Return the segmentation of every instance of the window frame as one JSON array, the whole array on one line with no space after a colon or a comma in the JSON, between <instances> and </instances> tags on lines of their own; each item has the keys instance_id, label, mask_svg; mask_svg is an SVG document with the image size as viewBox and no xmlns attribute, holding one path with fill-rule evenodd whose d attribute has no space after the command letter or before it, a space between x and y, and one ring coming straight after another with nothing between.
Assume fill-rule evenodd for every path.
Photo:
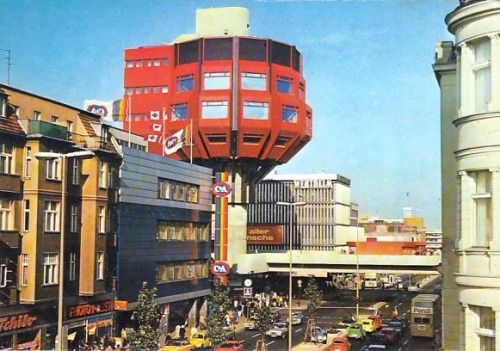
<instances>
[{"instance_id":1,"label":"window frame","mask_svg":"<svg viewBox=\"0 0 500 351\"><path fill-rule=\"evenodd\" d=\"M72 281L72 282L76 280L76 253L74 252L70 252L69 255L69 264L68 277L68 281Z\"/></svg>"},{"instance_id":2,"label":"window frame","mask_svg":"<svg viewBox=\"0 0 500 351\"><path fill-rule=\"evenodd\" d=\"M14 168L15 164L14 159L14 146L5 142L0 142L0 174L14 174Z\"/></svg>"},{"instance_id":3,"label":"window frame","mask_svg":"<svg viewBox=\"0 0 500 351\"><path fill-rule=\"evenodd\" d=\"M100 234L106 234L106 206L104 206L100 205L99 207L98 205L97 218L97 233Z\"/></svg>"},{"instance_id":4,"label":"window frame","mask_svg":"<svg viewBox=\"0 0 500 351\"><path fill-rule=\"evenodd\" d=\"M202 101L201 108L201 119L224 119L228 118L229 110L229 105L227 100L220 100L216 101ZM218 112L220 108L221 111L225 110L225 116L223 111L219 116Z\"/></svg>"},{"instance_id":5,"label":"window frame","mask_svg":"<svg viewBox=\"0 0 500 351\"><path fill-rule=\"evenodd\" d=\"M231 74L227 70L223 72L205 72L203 75L203 90L227 90L231 88ZM207 82L210 83L207 88Z\"/></svg>"},{"instance_id":6,"label":"window frame","mask_svg":"<svg viewBox=\"0 0 500 351\"><path fill-rule=\"evenodd\" d=\"M77 204L72 204L70 207L70 212L71 210L70 217L70 232L73 233L78 233L80 228L80 206Z\"/></svg>"},{"instance_id":7,"label":"window frame","mask_svg":"<svg viewBox=\"0 0 500 351\"><path fill-rule=\"evenodd\" d=\"M24 177L26 178L30 178L31 176L31 169L32 159L31 150L31 146L26 146L24 149Z\"/></svg>"},{"instance_id":8,"label":"window frame","mask_svg":"<svg viewBox=\"0 0 500 351\"><path fill-rule=\"evenodd\" d=\"M48 158L45 163L46 169L45 175L47 180L51 180L60 181L61 179L60 158L58 157L54 157L56 158Z\"/></svg>"},{"instance_id":9,"label":"window frame","mask_svg":"<svg viewBox=\"0 0 500 351\"><path fill-rule=\"evenodd\" d=\"M260 101L244 101L242 106L243 112L243 119L258 120L268 120L269 118L269 112L270 107L268 102ZM262 115L260 116L249 114L251 110L252 111L256 109L257 108L261 108L266 111L266 113L265 117Z\"/></svg>"},{"instance_id":10,"label":"window frame","mask_svg":"<svg viewBox=\"0 0 500 351\"><path fill-rule=\"evenodd\" d=\"M100 160L99 163L99 188L102 189L107 189L108 187L108 183L107 185L108 179L107 173L108 169L108 163L102 160Z\"/></svg>"},{"instance_id":11,"label":"window frame","mask_svg":"<svg viewBox=\"0 0 500 351\"><path fill-rule=\"evenodd\" d=\"M282 105L281 112L281 121L286 123L295 124L298 122L298 114L299 112L298 107L290 105ZM294 112L288 116L284 114L286 113L285 112ZM290 120L289 116L293 116L292 120L291 118Z\"/></svg>"},{"instance_id":12,"label":"window frame","mask_svg":"<svg viewBox=\"0 0 500 351\"><path fill-rule=\"evenodd\" d=\"M243 90L264 91L268 91L268 76L266 73L246 72L242 72L240 77L241 81L241 89ZM258 81L259 84L255 85ZM254 84L250 83L254 82Z\"/></svg>"},{"instance_id":13,"label":"window frame","mask_svg":"<svg viewBox=\"0 0 500 351\"><path fill-rule=\"evenodd\" d=\"M491 69L492 53L492 48L491 41L487 36L486 38L482 38L472 43L472 57L473 59L470 66L472 74L473 94L474 104L473 108L476 113L483 113L489 111L489 106L492 101L492 73ZM482 44L486 44L488 57L483 61L477 61L478 53L478 49ZM479 95L478 80L479 74L484 74L483 80L480 81L483 85L484 93L483 99L479 99Z\"/></svg>"},{"instance_id":14,"label":"window frame","mask_svg":"<svg viewBox=\"0 0 500 351\"><path fill-rule=\"evenodd\" d=\"M194 91L195 85L194 74L184 74L186 75L181 75L176 77L176 91L180 93L183 93L190 92ZM184 85L187 84L186 86Z\"/></svg>"},{"instance_id":15,"label":"window frame","mask_svg":"<svg viewBox=\"0 0 500 351\"><path fill-rule=\"evenodd\" d=\"M288 77L282 76L277 76L276 81L276 91L283 94L290 95L292 94L293 80L293 79ZM286 85L287 89L286 90L282 90L283 84L284 83L288 85ZM281 85L279 84L282 83Z\"/></svg>"},{"instance_id":16,"label":"window frame","mask_svg":"<svg viewBox=\"0 0 500 351\"><path fill-rule=\"evenodd\" d=\"M20 284L23 286L27 286L28 284L29 264L29 256L27 253L23 253L22 255L21 253L21 269Z\"/></svg>"},{"instance_id":17,"label":"window frame","mask_svg":"<svg viewBox=\"0 0 500 351\"><path fill-rule=\"evenodd\" d=\"M7 287L8 283L8 278L7 276L8 272L8 268L7 263L1 263L0 266L0 288L4 288Z\"/></svg>"},{"instance_id":18,"label":"window frame","mask_svg":"<svg viewBox=\"0 0 500 351\"><path fill-rule=\"evenodd\" d=\"M12 230L13 226L13 200L11 200L7 198L0 198L0 230L9 231L7 230Z\"/></svg>"},{"instance_id":19,"label":"window frame","mask_svg":"<svg viewBox=\"0 0 500 351\"><path fill-rule=\"evenodd\" d=\"M28 199L24 199L23 202L23 231L25 232L29 231L30 225L30 200Z\"/></svg>"},{"instance_id":20,"label":"window frame","mask_svg":"<svg viewBox=\"0 0 500 351\"><path fill-rule=\"evenodd\" d=\"M58 285L59 281L59 253L47 252L49 253L43 253L42 265L43 275L42 286L47 286Z\"/></svg>"},{"instance_id":21,"label":"window frame","mask_svg":"<svg viewBox=\"0 0 500 351\"><path fill-rule=\"evenodd\" d=\"M44 222L43 224L44 232L49 233L56 233L60 232L60 201L50 200L45 200L44 205ZM48 204L51 207L55 204L55 209L53 208L48 208Z\"/></svg>"},{"instance_id":22,"label":"window frame","mask_svg":"<svg viewBox=\"0 0 500 351\"><path fill-rule=\"evenodd\" d=\"M189 108L187 103L180 103L178 104L173 104L171 107L171 121L176 121L187 120L189 117ZM178 113L181 112L183 113Z\"/></svg>"},{"instance_id":23,"label":"window frame","mask_svg":"<svg viewBox=\"0 0 500 351\"><path fill-rule=\"evenodd\" d=\"M97 251L96 254L96 280L104 280L104 251Z\"/></svg>"}]
</instances>

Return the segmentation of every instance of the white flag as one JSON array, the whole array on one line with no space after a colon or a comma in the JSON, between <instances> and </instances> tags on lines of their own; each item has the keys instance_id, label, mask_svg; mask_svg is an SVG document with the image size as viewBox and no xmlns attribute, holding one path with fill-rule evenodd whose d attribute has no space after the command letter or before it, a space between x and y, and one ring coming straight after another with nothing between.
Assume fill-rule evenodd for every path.
<instances>
[{"instance_id":1,"label":"white flag","mask_svg":"<svg viewBox=\"0 0 500 351\"><path fill-rule=\"evenodd\" d=\"M187 142L188 135L187 131L188 127L185 127L172 135L166 138L164 142L164 146L165 154L169 155L174 153L184 146Z\"/></svg>"}]
</instances>

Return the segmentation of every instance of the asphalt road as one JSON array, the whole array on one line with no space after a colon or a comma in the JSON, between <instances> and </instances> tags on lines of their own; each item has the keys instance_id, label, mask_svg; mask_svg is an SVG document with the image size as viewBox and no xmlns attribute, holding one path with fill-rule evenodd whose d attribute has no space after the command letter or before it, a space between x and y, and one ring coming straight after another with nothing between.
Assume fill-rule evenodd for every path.
<instances>
[{"instance_id":1,"label":"asphalt road","mask_svg":"<svg viewBox=\"0 0 500 351\"><path fill-rule=\"evenodd\" d=\"M399 313L399 317L409 319L410 302L412 297L423 292L413 292L390 290L364 290L360 292L361 299L360 306L360 314L368 313L367 307L378 302L386 302L382 318L390 318L390 312L393 307L397 307ZM316 314L316 324L325 329L327 329L341 321L342 318L350 314L355 314L355 291L350 291L342 290L332 296L334 300L325 302ZM433 351L432 345L433 340L424 338L411 338L407 329L403 336L393 345L387 350L402 351ZM242 331L236 335L236 340L244 340L244 350L253 351L260 336L257 331ZM268 351L283 351L287 350L288 342L287 338L276 338L272 339L267 337L266 342L268 346ZM296 345L303 341L306 325L307 313L303 311L306 317L303 324L298 326L293 326L293 340L292 344ZM362 340L358 341L352 340L352 351L365 350L368 348L367 342ZM287 309L281 309L282 320L286 320L288 311Z\"/></svg>"}]
</instances>

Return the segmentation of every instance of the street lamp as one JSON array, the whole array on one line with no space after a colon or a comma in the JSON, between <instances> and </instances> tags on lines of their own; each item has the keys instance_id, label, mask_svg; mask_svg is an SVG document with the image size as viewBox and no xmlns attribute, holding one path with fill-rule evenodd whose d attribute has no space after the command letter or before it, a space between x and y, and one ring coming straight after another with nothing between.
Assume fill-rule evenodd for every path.
<instances>
[{"instance_id":1,"label":"street lamp","mask_svg":"<svg viewBox=\"0 0 500 351\"><path fill-rule=\"evenodd\" d=\"M290 220L289 241L289 296L288 331L288 350L290 351L292 348L292 288L292 255L293 245L292 247L293 241L292 233L293 227L293 212L291 208L298 206L304 206L308 203L304 202L277 202L277 206L286 206L290 208Z\"/></svg>"},{"instance_id":2,"label":"street lamp","mask_svg":"<svg viewBox=\"0 0 500 351\"><path fill-rule=\"evenodd\" d=\"M66 200L66 196L67 186L66 182L67 164L67 159L72 157L89 158L95 155L92 151L77 151L64 154L52 152L40 152L35 155L36 158L41 159L61 159L61 180L62 184L61 197L61 216L60 239L59 257L58 292L58 317L57 324L58 330L57 335L57 350L63 351L62 335L63 323L63 299L64 287L63 289L64 281L64 248L65 226Z\"/></svg>"}]
</instances>

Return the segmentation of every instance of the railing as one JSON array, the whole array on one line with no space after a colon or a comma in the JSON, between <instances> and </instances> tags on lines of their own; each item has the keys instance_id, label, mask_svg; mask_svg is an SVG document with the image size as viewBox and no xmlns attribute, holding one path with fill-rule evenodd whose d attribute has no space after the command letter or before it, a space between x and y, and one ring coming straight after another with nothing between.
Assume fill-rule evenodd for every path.
<instances>
[{"instance_id":1,"label":"railing","mask_svg":"<svg viewBox=\"0 0 500 351\"><path fill-rule=\"evenodd\" d=\"M66 127L52 123L40 120L28 120L28 134L39 134L50 137L64 140L68 140L68 132Z\"/></svg>"},{"instance_id":2,"label":"railing","mask_svg":"<svg viewBox=\"0 0 500 351\"><path fill-rule=\"evenodd\" d=\"M98 149L110 151L115 151L111 141L105 141L102 137L98 136L87 136L75 133L70 133L69 139L73 141L76 145L83 148L92 149Z\"/></svg>"}]
</instances>

